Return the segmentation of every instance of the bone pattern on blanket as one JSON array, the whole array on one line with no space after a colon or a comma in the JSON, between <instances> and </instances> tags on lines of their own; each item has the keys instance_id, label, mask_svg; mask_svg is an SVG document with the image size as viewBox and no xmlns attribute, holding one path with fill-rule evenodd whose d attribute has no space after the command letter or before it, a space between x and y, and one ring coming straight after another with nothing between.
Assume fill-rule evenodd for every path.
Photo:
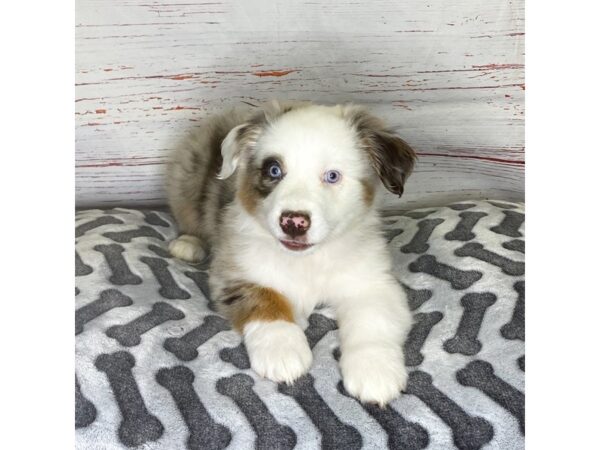
<instances>
[{"instance_id":1,"label":"bone pattern on blanket","mask_svg":"<svg viewBox=\"0 0 600 450\"><path fill-rule=\"evenodd\" d=\"M464 257L467 256L472 257L487 262L500 268L507 275L519 276L524 274L524 262L514 261L491 251L485 249L482 244L476 243L469 243L454 251L455 255Z\"/></svg>"},{"instance_id":2,"label":"bone pattern on blanket","mask_svg":"<svg viewBox=\"0 0 600 450\"><path fill-rule=\"evenodd\" d=\"M105 214L99 210L82 212L76 226L95 223L77 239L76 256L93 271L76 279L76 399L79 405L76 417L78 448L97 448L98 438L109 448L146 445L155 448L206 447L207 437L217 429L225 430L213 443L215 448L236 445L240 448L254 447L311 449L319 443L347 448L362 445L366 448L391 448L502 448L502 442L511 442L516 450L524 447L518 418L519 404L509 389L522 390L525 365L524 348L524 288L523 275L507 275L496 265L471 256L456 256L453 251L464 247L465 241L447 241L447 235L457 229L463 211L488 214L473 225L471 243L481 244L484 249L518 263L523 262L524 236L512 237L489 230L503 223L506 210L521 213L521 205L468 201L439 208L386 214L385 233L393 238L389 246L396 264L393 274L403 286L415 319L406 342L405 359L413 373L405 394L384 409L346 398L335 357L339 358L339 340L335 322L318 310L309 317L305 333L315 356L312 368L291 390L258 377L252 372L244 344L224 319L209 309L212 305L208 285L208 259L199 264L187 264L166 253L167 243L178 234L167 213L138 211L116 208ZM467 365L476 358L491 363L497 378L507 384L495 383L491 386L469 386L458 381L458 369L474 369ZM117 340L105 336L108 328L131 326L123 345L140 342L128 348L128 357L117 357L111 372L93 364L99 355L124 348ZM167 273L177 287L191 294L188 300L165 298L158 290L164 287L142 257L159 260L160 277ZM424 255L400 251L419 233L419 222L444 219L422 243L429 245ZM105 253L93 250L97 245L114 246L116 257L109 253L112 263L123 260L128 272L143 279L141 284L115 284L123 279L113 273ZM161 301L186 315L183 319L163 322L151 313L152 305ZM492 306L480 298L472 305L460 303L473 295L494 294L496 299ZM92 401L97 413L95 420L81 413L86 398ZM114 232L121 239L124 232L129 242L111 243L104 234ZM482 345L476 357L460 352L477 342ZM165 238L132 234L146 226ZM498 400L500 394L511 399L512 413ZM449 353L447 341L457 342L459 353ZM98 217L113 217L115 223L101 224ZM505 231L515 226L507 223L499 229ZM110 289L115 298L102 299ZM114 388L111 379L125 388ZM132 417L142 417L140 426ZM261 427L265 417L270 426Z\"/></svg>"},{"instance_id":3,"label":"bone pattern on blanket","mask_svg":"<svg viewBox=\"0 0 600 450\"><path fill-rule=\"evenodd\" d=\"M493 428L491 424L484 419L479 417L473 417L468 414L458 405L441 391L434 386L432 378L429 374L416 370L409 374L409 381L406 390L408 394L415 395L437 414L452 430L455 445L461 450L476 449L480 448L491 440L493 436Z\"/></svg>"},{"instance_id":4,"label":"bone pattern on blanket","mask_svg":"<svg viewBox=\"0 0 600 450\"><path fill-rule=\"evenodd\" d=\"M314 379L312 375L307 374L300 378L292 385L288 385L280 383L278 387L279 392L293 397L311 419L313 423L321 432L322 438L321 444L322 448L359 449L362 445L362 437L355 428L342 422L317 392L314 386Z\"/></svg>"},{"instance_id":5,"label":"bone pattern on blanket","mask_svg":"<svg viewBox=\"0 0 600 450\"><path fill-rule=\"evenodd\" d=\"M179 299L186 300L191 297L190 293L178 286L168 268L169 266L168 262L161 258L147 257L141 257L139 260L149 267L160 286L159 291L160 295L167 299Z\"/></svg>"},{"instance_id":6,"label":"bone pattern on blanket","mask_svg":"<svg viewBox=\"0 0 600 450\"><path fill-rule=\"evenodd\" d=\"M88 275L93 272L93 270L91 266L85 264L82 260L78 252L76 250L75 252L75 256L76 276L83 276Z\"/></svg>"},{"instance_id":7,"label":"bone pattern on blanket","mask_svg":"<svg viewBox=\"0 0 600 450\"><path fill-rule=\"evenodd\" d=\"M448 240L468 241L476 237L472 230L480 219L487 216L487 213L466 211L459 214L461 219L454 229L446 234L445 237Z\"/></svg>"},{"instance_id":8,"label":"bone pattern on blanket","mask_svg":"<svg viewBox=\"0 0 600 450\"><path fill-rule=\"evenodd\" d=\"M388 448L393 449L418 450L428 447L429 441L429 436L426 430L421 426L415 423L408 421L392 408L381 408L377 405L371 404L364 404L363 407L380 425L388 435ZM349 396L343 385L343 381L339 381L337 386L338 390L342 395Z\"/></svg>"},{"instance_id":9,"label":"bone pattern on blanket","mask_svg":"<svg viewBox=\"0 0 600 450\"><path fill-rule=\"evenodd\" d=\"M171 320L180 320L185 317L184 313L169 304L162 302L156 302L150 311L124 325L116 325L111 327L106 331L106 335L117 340L123 347L132 347L140 344L142 335L153 328Z\"/></svg>"},{"instance_id":10,"label":"bone pattern on blanket","mask_svg":"<svg viewBox=\"0 0 600 450\"><path fill-rule=\"evenodd\" d=\"M135 360L132 354L124 351L120 351L110 354L100 354L94 363L97 369L105 373L108 379L122 416L122 421L119 427L119 438L126 445L132 447L140 445L150 441L156 441L163 435L164 428L160 420L149 412L140 393L139 388L131 371L135 365Z\"/></svg>"},{"instance_id":11,"label":"bone pattern on blanket","mask_svg":"<svg viewBox=\"0 0 600 450\"><path fill-rule=\"evenodd\" d=\"M415 234L410 242L402 247L401 250L404 253L425 253L429 249L429 245L427 242L436 227L444 222L444 219L427 219L419 222L418 225L418 230Z\"/></svg>"},{"instance_id":12,"label":"bone pattern on blanket","mask_svg":"<svg viewBox=\"0 0 600 450\"><path fill-rule=\"evenodd\" d=\"M164 368L157 372L156 379L159 384L169 390L190 431L187 448L195 450L206 449L217 450L226 448L231 440L231 434L227 428L213 420L200 400L193 386L195 377L192 371L184 366L176 366L170 369Z\"/></svg>"},{"instance_id":13,"label":"bone pattern on blanket","mask_svg":"<svg viewBox=\"0 0 600 450\"><path fill-rule=\"evenodd\" d=\"M439 262L435 256L429 255L423 255L409 265L409 270L413 272L423 272L440 279L448 281L454 289L460 290L468 288L481 278L484 275L478 271L465 271L440 262Z\"/></svg>"},{"instance_id":14,"label":"bone pattern on blanket","mask_svg":"<svg viewBox=\"0 0 600 450\"><path fill-rule=\"evenodd\" d=\"M461 304L464 308L464 312L461 319L454 337L444 342L444 349L450 353L461 353L465 355L475 355L481 350L482 344L477 338L487 309L496 302L497 298L493 293L469 293L462 297Z\"/></svg>"},{"instance_id":15,"label":"bone pattern on blanket","mask_svg":"<svg viewBox=\"0 0 600 450\"><path fill-rule=\"evenodd\" d=\"M491 231L500 234L511 237L522 237L522 233L518 230L525 220L524 214L518 212L512 211L503 211L505 216L500 224L491 228Z\"/></svg>"},{"instance_id":16,"label":"bone pattern on blanket","mask_svg":"<svg viewBox=\"0 0 600 450\"><path fill-rule=\"evenodd\" d=\"M116 285L137 285L142 283L143 279L132 272L122 254L126 251L121 245L115 244L111 244L109 245L97 245L93 249L101 253L102 253L113 275L109 279L110 282Z\"/></svg>"},{"instance_id":17,"label":"bone pattern on blanket","mask_svg":"<svg viewBox=\"0 0 600 450\"><path fill-rule=\"evenodd\" d=\"M116 224L121 224L125 223L121 220L111 216L101 216L96 219L82 224L76 227L75 232L75 237L78 238L82 236L88 232L94 229L105 225Z\"/></svg>"},{"instance_id":18,"label":"bone pattern on blanket","mask_svg":"<svg viewBox=\"0 0 600 450\"><path fill-rule=\"evenodd\" d=\"M81 428L86 427L93 423L97 415L97 411L93 403L89 400L82 394L80 385L79 381L76 375L75 380L76 385L75 406L75 428Z\"/></svg>"},{"instance_id":19,"label":"bone pattern on blanket","mask_svg":"<svg viewBox=\"0 0 600 450\"><path fill-rule=\"evenodd\" d=\"M259 450L269 450L274 448L283 449L292 449L296 445L297 439L296 435L292 429L277 422L266 406L257 394L253 391L254 381L250 376L243 374L237 374L227 378L223 378L218 381L216 387L218 392L232 399L241 410L257 434L257 439L254 447Z\"/></svg>"},{"instance_id":20,"label":"bone pattern on blanket","mask_svg":"<svg viewBox=\"0 0 600 450\"><path fill-rule=\"evenodd\" d=\"M131 298L123 294L119 291L115 289L109 289L100 293L100 298L76 310L75 317L75 335L80 334L84 329L84 324L115 308L129 306L134 303Z\"/></svg>"},{"instance_id":21,"label":"bone pattern on blanket","mask_svg":"<svg viewBox=\"0 0 600 450\"><path fill-rule=\"evenodd\" d=\"M430 313L419 313L414 315L414 323L409 333L404 346L405 354L405 361L407 366L417 366L421 364L424 358L420 351L433 327L442 320L443 315L440 311L435 311Z\"/></svg>"},{"instance_id":22,"label":"bone pattern on blanket","mask_svg":"<svg viewBox=\"0 0 600 450\"><path fill-rule=\"evenodd\" d=\"M500 331L503 337L510 340L518 339L524 342L525 338L525 285L523 281L519 281L514 284L514 289L518 292L518 297L513 312L511 320L507 324L503 325Z\"/></svg>"},{"instance_id":23,"label":"bone pattern on blanket","mask_svg":"<svg viewBox=\"0 0 600 450\"><path fill-rule=\"evenodd\" d=\"M456 375L458 381L463 385L477 388L483 392L513 415L518 421L521 432L525 433L525 403L524 394L494 374L494 370L491 364L487 362L479 360L471 361L465 368L458 371Z\"/></svg>"},{"instance_id":24,"label":"bone pattern on blanket","mask_svg":"<svg viewBox=\"0 0 600 450\"><path fill-rule=\"evenodd\" d=\"M155 229L148 226L141 226L136 229L119 232L107 232L102 235L116 242L121 243L129 243L133 239L141 237L146 237L155 238L164 241L164 237L157 231Z\"/></svg>"},{"instance_id":25,"label":"bone pattern on blanket","mask_svg":"<svg viewBox=\"0 0 600 450\"><path fill-rule=\"evenodd\" d=\"M190 361L194 359L198 356L197 348L221 331L230 330L230 325L226 320L218 316L211 315L204 318L203 323L179 338L167 338L164 343L164 348L175 355L179 359L183 361Z\"/></svg>"}]
</instances>

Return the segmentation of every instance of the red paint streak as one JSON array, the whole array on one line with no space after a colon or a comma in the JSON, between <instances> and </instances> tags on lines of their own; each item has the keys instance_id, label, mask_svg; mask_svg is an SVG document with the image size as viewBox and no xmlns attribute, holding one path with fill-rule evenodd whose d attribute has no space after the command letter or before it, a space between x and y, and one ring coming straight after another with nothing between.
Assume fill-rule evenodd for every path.
<instances>
[{"instance_id":1,"label":"red paint streak","mask_svg":"<svg viewBox=\"0 0 600 450\"><path fill-rule=\"evenodd\" d=\"M153 107L151 108L156 110L159 109L163 109L163 107L162 106L158 106L157 107Z\"/></svg>"},{"instance_id":2,"label":"red paint streak","mask_svg":"<svg viewBox=\"0 0 600 450\"><path fill-rule=\"evenodd\" d=\"M181 75L176 75L168 77L166 78L173 80L181 80L190 79L194 78L194 75L190 74L179 74Z\"/></svg>"},{"instance_id":3,"label":"red paint streak","mask_svg":"<svg viewBox=\"0 0 600 450\"><path fill-rule=\"evenodd\" d=\"M520 69L524 68L524 64L489 64L485 65L473 65L472 67L475 69L481 70L485 70L489 69L491 70L506 69Z\"/></svg>"},{"instance_id":4,"label":"red paint streak","mask_svg":"<svg viewBox=\"0 0 600 450\"><path fill-rule=\"evenodd\" d=\"M106 68L102 70L106 71L104 72L109 72L114 70L111 68Z\"/></svg>"},{"instance_id":5,"label":"red paint streak","mask_svg":"<svg viewBox=\"0 0 600 450\"><path fill-rule=\"evenodd\" d=\"M506 97L504 98L511 98L511 95L507 94L503 95Z\"/></svg>"},{"instance_id":6,"label":"red paint streak","mask_svg":"<svg viewBox=\"0 0 600 450\"><path fill-rule=\"evenodd\" d=\"M260 77L281 77L297 71L298 70L288 70L284 71L266 71L252 72L253 75Z\"/></svg>"},{"instance_id":7,"label":"red paint streak","mask_svg":"<svg viewBox=\"0 0 600 450\"><path fill-rule=\"evenodd\" d=\"M89 123L88 121L87 126L99 126L103 125L102 123L90 122Z\"/></svg>"},{"instance_id":8,"label":"red paint streak","mask_svg":"<svg viewBox=\"0 0 600 450\"><path fill-rule=\"evenodd\" d=\"M497 158L488 157L471 155L461 155L430 153L421 152L417 152L417 156L429 156L448 157L453 158L472 159L509 164L524 165L526 162L519 160L509 160Z\"/></svg>"},{"instance_id":9,"label":"red paint streak","mask_svg":"<svg viewBox=\"0 0 600 450\"><path fill-rule=\"evenodd\" d=\"M106 109L97 109L94 111L98 114L104 114L106 113Z\"/></svg>"},{"instance_id":10,"label":"red paint streak","mask_svg":"<svg viewBox=\"0 0 600 450\"><path fill-rule=\"evenodd\" d=\"M109 161L111 162L92 164L84 164L76 165L76 168L95 168L114 167L137 166L160 165L164 164L160 162L133 163L125 163L113 161Z\"/></svg>"},{"instance_id":11,"label":"red paint streak","mask_svg":"<svg viewBox=\"0 0 600 450\"><path fill-rule=\"evenodd\" d=\"M166 109L166 111L181 110L201 110L201 108L193 107L181 106L177 105L179 106L174 106L176 107Z\"/></svg>"}]
</instances>

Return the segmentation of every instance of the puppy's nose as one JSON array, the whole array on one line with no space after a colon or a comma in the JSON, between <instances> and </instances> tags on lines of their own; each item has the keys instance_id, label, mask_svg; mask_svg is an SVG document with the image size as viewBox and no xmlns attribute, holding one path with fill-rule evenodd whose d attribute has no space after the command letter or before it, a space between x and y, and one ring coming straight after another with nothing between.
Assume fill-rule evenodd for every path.
<instances>
[{"instance_id":1,"label":"puppy's nose","mask_svg":"<svg viewBox=\"0 0 600 450\"><path fill-rule=\"evenodd\" d=\"M284 211L280 217L280 226L284 233L293 238L304 235L310 227L310 215L304 212L290 211Z\"/></svg>"}]
</instances>

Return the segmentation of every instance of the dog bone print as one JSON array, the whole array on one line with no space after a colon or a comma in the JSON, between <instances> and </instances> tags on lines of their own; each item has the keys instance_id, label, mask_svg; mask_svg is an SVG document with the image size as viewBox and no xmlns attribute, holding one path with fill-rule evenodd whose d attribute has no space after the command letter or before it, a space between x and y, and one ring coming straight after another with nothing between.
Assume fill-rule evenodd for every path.
<instances>
[{"instance_id":1,"label":"dog bone print","mask_svg":"<svg viewBox=\"0 0 600 450\"><path fill-rule=\"evenodd\" d=\"M524 274L525 266L523 262L514 261L491 251L485 249L481 243L469 243L455 250L454 253L456 256L467 257L472 257L496 266L500 268L506 275L519 276Z\"/></svg>"},{"instance_id":2,"label":"dog bone print","mask_svg":"<svg viewBox=\"0 0 600 450\"><path fill-rule=\"evenodd\" d=\"M153 253L162 258L166 258L168 259L172 258L172 255L166 250L161 247L154 245L150 244L152 245L148 245L148 249L152 251Z\"/></svg>"},{"instance_id":3,"label":"dog bone print","mask_svg":"<svg viewBox=\"0 0 600 450\"><path fill-rule=\"evenodd\" d=\"M517 291L518 295L510 322L509 322L502 326L501 333L504 338L511 340L525 340L525 286L524 281L519 281L514 284L514 289Z\"/></svg>"},{"instance_id":4,"label":"dog bone print","mask_svg":"<svg viewBox=\"0 0 600 450\"><path fill-rule=\"evenodd\" d=\"M117 244L111 244L109 245L96 245L93 249L101 253L102 253L112 273L111 277L109 279L110 282L117 285L137 285L142 283L142 279L131 271L127 263L122 254L125 250L123 247Z\"/></svg>"},{"instance_id":5,"label":"dog bone print","mask_svg":"<svg viewBox=\"0 0 600 450\"><path fill-rule=\"evenodd\" d=\"M179 359L183 361L190 361L194 359L198 356L197 348L217 334L217 333L231 329L229 323L221 317L213 315L205 317L203 323L182 336L177 338L167 338L162 346L167 350L172 353Z\"/></svg>"},{"instance_id":6,"label":"dog bone print","mask_svg":"<svg viewBox=\"0 0 600 450\"><path fill-rule=\"evenodd\" d=\"M193 387L195 377L192 371L184 366L178 366L171 368L164 368L159 370L156 375L157 382L168 390L171 394L189 430L190 434L187 443L187 447L194 450L198 449L217 450L226 448L231 440L231 434L226 427L214 421L205 408Z\"/></svg>"},{"instance_id":7,"label":"dog bone print","mask_svg":"<svg viewBox=\"0 0 600 450\"><path fill-rule=\"evenodd\" d=\"M149 224L151 225L164 227L168 227L170 226L168 222L164 221L159 215L154 212L150 211L141 211L144 216L144 221Z\"/></svg>"},{"instance_id":8,"label":"dog bone print","mask_svg":"<svg viewBox=\"0 0 600 450\"><path fill-rule=\"evenodd\" d=\"M196 285L203 295L207 300L210 306L214 308L212 304L208 282L208 274L204 272L196 271L187 271L183 274L192 280Z\"/></svg>"},{"instance_id":9,"label":"dog bone print","mask_svg":"<svg viewBox=\"0 0 600 450\"><path fill-rule=\"evenodd\" d=\"M418 230L409 243L400 248L403 253L425 253L429 248L428 240L436 227L443 223L445 219L427 219L419 222L418 225Z\"/></svg>"},{"instance_id":10,"label":"dog bone print","mask_svg":"<svg viewBox=\"0 0 600 450\"><path fill-rule=\"evenodd\" d=\"M456 377L459 383L465 386L474 387L480 390L515 417L519 423L521 432L524 434L525 430L525 401L524 394L494 374L493 366L489 363L481 360L476 360L467 364L467 366L456 373Z\"/></svg>"},{"instance_id":11,"label":"dog bone print","mask_svg":"<svg viewBox=\"0 0 600 450\"><path fill-rule=\"evenodd\" d=\"M524 254L525 252L525 241L519 239L515 239L515 240L508 241L503 243L502 246L503 247L509 250L517 251Z\"/></svg>"},{"instance_id":12,"label":"dog bone print","mask_svg":"<svg viewBox=\"0 0 600 450\"><path fill-rule=\"evenodd\" d=\"M143 237L156 238L164 242L165 238L153 228L146 226L141 226L141 227L131 230L124 231L120 232L109 232L103 233L103 237L104 236L116 242L121 243L129 243L133 239L139 237Z\"/></svg>"},{"instance_id":13,"label":"dog bone print","mask_svg":"<svg viewBox=\"0 0 600 450\"><path fill-rule=\"evenodd\" d=\"M309 373L297 379L291 386L280 382L277 389L285 395L292 396L306 413L322 435L321 448L328 449L358 449L362 447L362 436L355 428L340 421L336 415L315 389L314 384L314 378Z\"/></svg>"},{"instance_id":14,"label":"dog bone print","mask_svg":"<svg viewBox=\"0 0 600 450\"><path fill-rule=\"evenodd\" d=\"M147 265L160 285L159 294L166 299L188 299L192 296L187 291L178 286L168 268L169 264L164 259L144 256L140 257L140 261Z\"/></svg>"},{"instance_id":15,"label":"dog bone print","mask_svg":"<svg viewBox=\"0 0 600 450\"><path fill-rule=\"evenodd\" d=\"M447 207L453 210L460 211L472 208L476 206L475 204L467 203L460 203L456 204L452 204Z\"/></svg>"},{"instance_id":16,"label":"dog bone print","mask_svg":"<svg viewBox=\"0 0 600 450\"><path fill-rule=\"evenodd\" d=\"M404 231L405 230L396 228L397 229L394 229L384 230L384 234L387 241L389 243L395 238L404 232Z\"/></svg>"},{"instance_id":17,"label":"dog bone print","mask_svg":"<svg viewBox=\"0 0 600 450\"><path fill-rule=\"evenodd\" d=\"M408 335L404 345L405 357L405 364L408 366L419 366L423 361L424 357L420 352L433 326L442 320L443 316L441 312L435 311L430 313L419 313L414 315L414 323Z\"/></svg>"},{"instance_id":18,"label":"dog bone print","mask_svg":"<svg viewBox=\"0 0 600 450\"><path fill-rule=\"evenodd\" d=\"M76 271L75 275L78 277L79 276L84 276L89 274L93 272L93 270L91 266L85 264L82 260L80 256L76 250L75 253L75 261Z\"/></svg>"},{"instance_id":19,"label":"dog bone print","mask_svg":"<svg viewBox=\"0 0 600 450\"><path fill-rule=\"evenodd\" d=\"M461 241L468 241L475 238L476 236L472 231L475 226L480 219L488 215L487 213L479 212L470 212L469 211L458 214L461 219L453 230L445 234L445 239L452 241L456 240Z\"/></svg>"},{"instance_id":20,"label":"dog bone print","mask_svg":"<svg viewBox=\"0 0 600 450\"><path fill-rule=\"evenodd\" d=\"M384 429L388 436L387 447L390 449L419 450L425 448L429 445L429 436L427 431L421 425L408 421L395 410L391 407L382 408L374 404L365 403L361 405L380 425ZM344 395L353 398L347 392L343 386L343 382L341 380L337 386L339 392Z\"/></svg>"},{"instance_id":21,"label":"dog bone print","mask_svg":"<svg viewBox=\"0 0 600 450\"><path fill-rule=\"evenodd\" d=\"M408 302L410 310L413 311L419 308L420 306L431 298L434 292L428 289L417 290L410 288L407 284L402 283L407 295Z\"/></svg>"},{"instance_id":22,"label":"dog bone print","mask_svg":"<svg viewBox=\"0 0 600 450\"><path fill-rule=\"evenodd\" d=\"M416 370L410 373L406 393L416 396L422 401L451 428L453 436L454 445L462 450L468 450L479 449L489 442L493 437L494 432L491 424L483 418L470 416L462 408L433 385L431 374Z\"/></svg>"},{"instance_id":23,"label":"dog bone print","mask_svg":"<svg viewBox=\"0 0 600 450\"><path fill-rule=\"evenodd\" d=\"M488 293L468 293L462 297L461 301L464 311L457 329L455 336L447 340L444 344L444 349L450 353L460 353L466 355L474 355L480 351L482 346L481 342L477 339L482 323L487 308L496 302L497 298L494 294Z\"/></svg>"},{"instance_id":24,"label":"dog bone print","mask_svg":"<svg viewBox=\"0 0 600 450\"><path fill-rule=\"evenodd\" d=\"M219 355L222 360L229 363L233 365L237 368L241 370L250 369L251 365L249 359L244 343L243 342L236 347L224 348L220 351Z\"/></svg>"},{"instance_id":25,"label":"dog bone print","mask_svg":"<svg viewBox=\"0 0 600 450\"><path fill-rule=\"evenodd\" d=\"M401 214L403 216L418 220L426 217L436 212L436 210L430 210L428 211L416 211L408 212Z\"/></svg>"},{"instance_id":26,"label":"dog bone print","mask_svg":"<svg viewBox=\"0 0 600 450\"><path fill-rule=\"evenodd\" d=\"M129 306L133 304L132 299L114 288L100 292L100 298L76 310L75 315L75 334L77 335L81 333L84 329L85 324L110 310L115 308Z\"/></svg>"},{"instance_id":27,"label":"dog bone print","mask_svg":"<svg viewBox=\"0 0 600 450\"><path fill-rule=\"evenodd\" d=\"M517 207L517 206L509 204L491 201L488 201L488 203L498 208L503 209L516 209Z\"/></svg>"},{"instance_id":28,"label":"dog bone print","mask_svg":"<svg viewBox=\"0 0 600 450\"><path fill-rule=\"evenodd\" d=\"M82 394L79 382L76 375L75 380L76 387L75 398L75 428L81 428L86 427L93 423L97 415L97 411L93 403L89 400Z\"/></svg>"},{"instance_id":29,"label":"dog bone print","mask_svg":"<svg viewBox=\"0 0 600 450\"><path fill-rule=\"evenodd\" d=\"M448 265L438 262L435 256L429 255L423 255L409 265L409 270L412 272L421 272L426 273L440 279L450 282L453 289L461 290L469 287L481 278L484 275L478 271L464 271Z\"/></svg>"},{"instance_id":30,"label":"dog bone print","mask_svg":"<svg viewBox=\"0 0 600 450\"><path fill-rule=\"evenodd\" d=\"M502 211L505 216L501 223L489 229L496 233L511 237L522 237L522 233L519 232L519 229L525 219L525 215L521 213L513 211Z\"/></svg>"},{"instance_id":31,"label":"dog bone print","mask_svg":"<svg viewBox=\"0 0 600 450\"><path fill-rule=\"evenodd\" d=\"M338 328L336 321L321 314L314 313L309 316L309 325L305 331L309 346L312 350L318 342L328 333Z\"/></svg>"},{"instance_id":32,"label":"dog bone print","mask_svg":"<svg viewBox=\"0 0 600 450\"><path fill-rule=\"evenodd\" d=\"M262 400L253 390L254 382L252 378L245 374L235 374L228 378L222 378L217 381L216 388L218 392L232 399L245 416L256 433L256 440L254 448L259 450L286 449L291 449L295 447L297 440L296 435L290 427L282 425L278 423Z\"/></svg>"},{"instance_id":33,"label":"dog bone print","mask_svg":"<svg viewBox=\"0 0 600 450\"><path fill-rule=\"evenodd\" d=\"M110 216L103 216L88 222L87 222L76 227L75 232L75 237L77 238L82 236L89 231L93 229L104 225L115 224L123 224L124 222L114 217Z\"/></svg>"},{"instance_id":34,"label":"dog bone print","mask_svg":"<svg viewBox=\"0 0 600 450\"><path fill-rule=\"evenodd\" d=\"M171 320L180 320L185 317L184 313L170 305L164 302L158 302L153 305L151 310L141 316L126 324L113 326L106 330L106 335L118 341L122 346L129 347L135 346L140 344L142 335L153 328Z\"/></svg>"},{"instance_id":35,"label":"dog bone print","mask_svg":"<svg viewBox=\"0 0 600 450\"><path fill-rule=\"evenodd\" d=\"M120 351L110 354L102 354L97 357L95 365L98 370L104 372L107 377L122 416L122 421L119 427L118 435L121 441L128 447L136 447L150 441L156 441L163 435L164 428L161 422L149 412L140 393L139 388L132 372L135 362L133 355L125 351Z\"/></svg>"}]
</instances>

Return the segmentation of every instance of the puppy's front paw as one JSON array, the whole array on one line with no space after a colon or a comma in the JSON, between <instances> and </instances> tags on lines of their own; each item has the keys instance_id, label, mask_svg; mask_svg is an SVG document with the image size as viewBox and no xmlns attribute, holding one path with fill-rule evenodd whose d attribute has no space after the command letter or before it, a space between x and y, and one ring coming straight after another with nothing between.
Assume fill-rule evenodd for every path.
<instances>
[{"instance_id":1,"label":"puppy's front paw","mask_svg":"<svg viewBox=\"0 0 600 450\"><path fill-rule=\"evenodd\" d=\"M250 322L244 328L244 338L252 369L261 376L277 382L284 382L289 384L307 372L312 362L312 353L303 330L297 324L285 321L278 320L271 322Z\"/></svg>"},{"instance_id":2,"label":"puppy's front paw","mask_svg":"<svg viewBox=\"0 0 600 450\"><path fill-rule=\"evenodd\" d=\"M382 346L370 346L359 349L347 349L341 354L340 365L342 373L344 386L349 394L366 403L377 403L382 407L398 396L402 390L406 387L408 376L403 360L403 356L399 349Z\"/></svg>"},{"instance_id":3,"label":"puppy's front paw","mask_svg":"<svg viewBox=\"0 0 600 450\"><path fill-rule=\"evenodd\" d=\"M206 254L204 250L200 239L191 235L181 235L169 243L169 252L175 257L188 262L198 262L205 258Z\"/></svg>"}]
</instances>

